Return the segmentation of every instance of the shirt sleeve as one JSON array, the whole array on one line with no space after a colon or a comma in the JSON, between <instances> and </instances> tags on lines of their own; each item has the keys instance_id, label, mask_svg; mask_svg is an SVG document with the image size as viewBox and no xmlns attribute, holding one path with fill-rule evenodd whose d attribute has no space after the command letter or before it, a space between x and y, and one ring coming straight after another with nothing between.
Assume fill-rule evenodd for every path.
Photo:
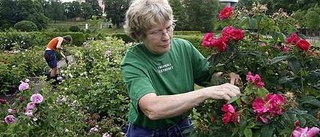
<instances>
[{"instance_id":1,"label":"shirt sleeve","mask_svg":"<svg viewBox=\"0 0 320 137\"><path fill-rule=\"evenodd\" d=\"M206 86L210 80L211 76L211 74L209 72L210 65L206 58L190 43L191 46L189 47L191 48L190 53L191 51L190 55L192 55L192 64L194 64L193 67L194 80L196 84L202 86Z\"/></svg>"},{"instance_id":2,"label":"shirt sleeve","mask_svg":"<svg viewBox=\"0 0 320 137\"><path fill-rule=\"evenodd\" d=\"M137 110L135 111L139 111L138 103L141 98L142 97L147 94L150 93L155 93L155 89L153 88L152 83L150 79L146 69L141 65L138 64L137 61L129 60L131 61L126 61L122 63L121 67L121 71L125 84L126 84L129 96L132 102L131 102L134 107Z\"/></svg>"}]
</instances>

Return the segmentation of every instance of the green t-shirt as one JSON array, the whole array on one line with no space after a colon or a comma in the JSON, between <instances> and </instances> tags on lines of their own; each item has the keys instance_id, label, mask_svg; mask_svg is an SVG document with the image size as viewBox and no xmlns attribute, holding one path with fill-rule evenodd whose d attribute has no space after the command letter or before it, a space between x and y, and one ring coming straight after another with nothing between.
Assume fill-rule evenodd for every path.
<instances>
[{"instance_id":1,"label":"green t-shirt","mask_svg":"<svg viewBox=\"0 0 320 137\"><path fill-rule=\"evenodd\" d=\"M121 64L121 71L128 90L129 96L131 100L128 118L129 122L149 129L156 129L166 127L174 124L187 117L189 113L182 115L167 119L155 120L151 120L147 117L144 114L138 107L138 102L141 97L149 93L154 93L158 95L171 95L189 92L194 90L194 83L198 84L208 79L209 75L209 64L200 52L189 42L183 39L173 38L171 44L170 50L164 54L158 55L153 54L147 50L143 44L138 44L128 49L124 58Z\"/></svg>"}]
</instances>

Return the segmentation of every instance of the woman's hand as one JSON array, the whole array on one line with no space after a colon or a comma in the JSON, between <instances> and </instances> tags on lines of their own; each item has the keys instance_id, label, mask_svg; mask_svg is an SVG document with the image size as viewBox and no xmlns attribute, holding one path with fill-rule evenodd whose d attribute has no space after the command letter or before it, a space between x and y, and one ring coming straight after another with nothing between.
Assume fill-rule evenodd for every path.
<instances>
[{"instance_id":1,"label":"woman's hand","mask_svg":"<svg viewBox=\"0 0 320 137\"><path fill-rule=\"evenodd\" d=\"M227 83L219 85L215 86L212 86L201 89L199 90L203 90L204 94L207 95L208 98L217 99L221 99L229 101L232 97L235 97L240 95L240 91L239 87L236 86L230 83Z\"/></svg>"},{"instance_id":2,"label":"woman's hand","mask_svg":"<svg viewBox=\"0 0 320 137\"><path fill-rule=\"evenodd\" d=\"M240 76L237 74L232 72L228 74L226 74L226 78L230 80L230 83L234 85L239 84L239 83L241 80Z\"/></svg>"},{"instance_id":3,"label":"woman's hand","mask_svg":"<svg viewBox=\"0 0 320 137\"><path fill-rule=\"evenodd\" d=\"M241 82L241 77L237 74L233 72L226 74L225 74L222 72L217 72L215 73L211 76L217 78L222 77L228 80L230 84L237 85L239 85Z\"/></svg>"}]
</instances>

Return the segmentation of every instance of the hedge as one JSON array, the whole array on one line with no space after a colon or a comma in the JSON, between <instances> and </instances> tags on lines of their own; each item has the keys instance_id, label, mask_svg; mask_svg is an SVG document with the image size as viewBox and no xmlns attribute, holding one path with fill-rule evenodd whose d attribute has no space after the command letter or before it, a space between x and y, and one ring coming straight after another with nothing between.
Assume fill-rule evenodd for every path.
<instances>
[{"instance_id":1,"label":"hedge","mask_svg":"<svg viewBox=\"0 0 320 137\"><path fill-rule=\"evenodd\" d=\"M26 49L36 46L41 46L45 47L45 46L53 37L60 36L70 35L73 37L73 41L72 45L78 46L82 46L82 45L86 40L87 39L85 34L81 32L18 32L14 31L12 32L0 32L0 50L12 50L16 49L18 50L23 49L21 50Z\"/></svg>"}]
</instances>

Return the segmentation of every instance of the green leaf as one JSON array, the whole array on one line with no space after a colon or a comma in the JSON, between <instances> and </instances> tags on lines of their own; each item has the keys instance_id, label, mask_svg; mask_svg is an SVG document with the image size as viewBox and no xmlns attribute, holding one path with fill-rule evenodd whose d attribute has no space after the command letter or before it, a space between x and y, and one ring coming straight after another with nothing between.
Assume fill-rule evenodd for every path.
<instances>
[{"instance_id":1,"label":"green leaf","mask_svg":"<svg viewBox=\"0 0 320 137\"><path fill-rule=\"evenodd\" d=\"M244 90L244 94L246 95L249 95L253 93L253 90L251 90L253 85L250 83L249 82L250 86L249 84Z\"/></svg>"},{"instance_id":2,"label":"green leaf","mask_svg":"<svg viewBox=\"0 0 320 137\"><path fill-rule=\"evenodd\" d=\"M251 18L249 18L249 28L251 29L255 29L256 27L256 23L255 19Z\"/></svg>"},{"instance_id":3,"label":"green leaf","mask_svg":"<svg viewBox=\"0 0 320 137\"><path fill-rule=\"evenodd\" d=\"M286 128L280 131L280 135L284 136L288 136L292 134L291 133L293 132L293 129L286 127Z\"/></svg>"},{"instance_id":4,"label":"green leaf","mask_svg":"<svg viewBox=\"0 0 320 137\"><path fill-rule=\"evenodd\" d=\"M283 84L292 82L297 79L296 75L295 77L284 77L279 79L279 84Z\"/></svg>"},{"instance_id":5,"label":"green leaf","mask_svg":"<svg viewBox=\"0 0 320 137\"><path fill-rule=\"evenodd\" d=\"M291 69L295 74L299 73L300 69L301 69L301 65L299 61L295 58L291 58L290 60L289 58L289 66Z\"/></svg>"},{"instance_id":6,"label":"green leaf","mask_svg":"<svg viewBox=\"0 0 320 137\"><path fill-rule=\"evenodd\" d=\"M248 128L252 128L257 125L254 123L256 122L250 121L251 122L247 124L249 125L245 126Z\"/></svg>"},{"instance_id":7,"label":"green leaf","mask_svg":"<svg viewBox=\"0 0 320 137\"><path fill-rule=\"evenodd\" d=\"M229 103L230 104L239 99L239 97L237 96L233 97L226 103Z\"/></svg>"},{"instance_id":8,"label":"green leaf","mask_svg":"<svg viewBox=\"0 0 320 137\"><path fill-rule=\"evenodd\" d=\"M241 28L243 26L247 26L245 25L249 22L249 18L245 17L240 20L240 24Z\"/></svg>"},{"instance_id":9,"label":"green leaf","mask_svg":"<svg viewBox=\"0 0 320 137\"><path fill-rule=\"evenodd\" d=\"M296 116L296 114L294 112L288 113L290 111L288 111L284 113L283 112L282 116L285 120L290 121L294 121L292 123L295 121L299 120L298 119Z\"/></svg>"},{"instance_id":10,"label":"green leaf","mask_svg":"<svg viewBox=\"0 0 320 137\"><path fill-rule=\"evenodd\" d=\"M317 118L312 115L308 114L302 115L303 119L303 120L307 120L304 122L306 123L308 122L306 121L311 122L307 124L311 124L316 126L320 126L320 122Z\"/></svg>"},{"instance_id":11,"label":"green leaf","mask_svg":"<svg viewBox=\"0 0 320 137\"><path fill-rule=\"evenodd\" d=\"M275 26L271 27L273 31L280 31L280 30L279 26Z\"/></svg>"},{"instance_id":12,"label":"green leaf","mask_svg":"<svg viewBox=\"0 0 320 137\"><path fill-rule=\"evenodd\" d=\"M274 64L278 63L282 61L284 61L291 57L291 56L286 55L284 56L278 56L272 59L271 61L271 65Z\"/></svg>"},{"instance_id":13,"label":"green leaf","mask_svg":"<svg viewBox=\"0 0 320 137\"><path fill-rule=\"evenodd\" d=\"M260 97L265 97L268 92L268 90L267 89L263 87L264 88L258 88L257 93L256 94Z\"/></svg>"},{"instance_id":14,"label":"green leaf","mask_svg":"<svg viewBox=\"0 0 320 137\"><path fill-rule=\"evenodd\" d=\"M252 137L252 132L250 128L246 128L244 131L244 133L245 137Z\"/></svg>"},{"instance_id":15,"label":"green leaf","mask_svg":"<svg viewBox=\"0 0 320 137\"><path fill-rule=\"evenodd\" d=\"M284 33L280 33L280 34L279 38L281 42L285 42L286 36Z\"/></svg>"},{"instance_id":16,"label":"green leaf","mask_svg":"<svg viewBox=\"0 0 320 137\"><path fill-rule=\"evenodd\" d=\"M262 127L261 132L261 137L273 137L274 127L273 126L269 124L270 125L266 125Z\"/></svg>"},{"instance_id":17,"label":"green leaf","mask_svg":"<svg viewBox=\"0 0 320 137\"><path fill-rule=\"evenodd\" d=\"M309 98L305 100L301 103L301 105L306 104L308 104L312 105L316 107L320 107L320 101L318 99L314 98L310 99L312 98Z\"/></svg>"},{"instance_id":18,"label":"green leaf","mask_svg":"<svg viewBox=\"0 0 320 137\"><path fill-rule=\"evenodd\" d=\"M301 126L305 126L307 121L306 120L305 118L301 117L299 117L299 121L301 125Z\"/></svg>"},{"instance_id":19,"label":"green leaf","mask_svg":"<svg viewBox=\"0 0 320 137\"><path fill-rule=\"evenodd\" d=\"M277 41L279 37L279 33L274 33L273 32L272 37L274 40L275 41Z\"/></svg>"}]
</instances>

